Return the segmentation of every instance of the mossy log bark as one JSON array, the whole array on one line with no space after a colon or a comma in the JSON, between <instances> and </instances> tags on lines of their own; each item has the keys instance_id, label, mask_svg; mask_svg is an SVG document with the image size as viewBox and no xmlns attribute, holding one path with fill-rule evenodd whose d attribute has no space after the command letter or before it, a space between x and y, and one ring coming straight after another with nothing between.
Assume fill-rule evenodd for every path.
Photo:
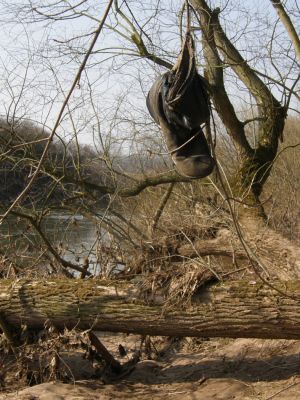
<instances>
[{"instance_id":1,"label":"mossy log bark","mask_svg":"<svg viewBox=\"0 0 300 400\"><path fill-rule=\"evenodd\" d=\"M300 281L272 283L280 290L296 298L285 297L277 291L261 283L247 282L233 282L221 283L208 287L204 287L189 307L183 309L179 307L167 308L160 304L148 305L136 297L134 287L119 281L117 289L112 282L92 280L83 280L53 279L45 281L20 280L16 281L0 280L0 314L14 331L23 324L34 329L39 329L50 323L60 329L65 327L83 329L155 335L207 337L243 337L300 339Z\"/></svg>"}]
</instances>

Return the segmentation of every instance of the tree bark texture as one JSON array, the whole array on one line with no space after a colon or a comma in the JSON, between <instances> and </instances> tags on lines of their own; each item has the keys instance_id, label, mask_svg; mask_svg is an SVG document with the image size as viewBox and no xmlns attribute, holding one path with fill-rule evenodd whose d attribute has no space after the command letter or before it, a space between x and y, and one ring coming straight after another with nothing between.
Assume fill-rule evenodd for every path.
<instances>
[{"instance_id":1,"label":"tree bark texture","mask_svg":"<svg viewBox=\"0 0 300 400\"><path fill-rule=\"evenodd\" d=\"M202 31L203 49L206 65L207 76L210 86L213 103L229 134L237 145L241 158L239 170L231 183L233 192L238 196L248 192L247 203L259 204L259 198L264 184L269 177L273 162L276 156L279 142L283 137L283 132L286 115L286 109L274 96L268 87L244 58L228 37L223 29L219 20L220 8L211 9L206 0L192 0L191 3L199 16ZM223 68L229 66L231 68L256 100L258 112L256 117L257 127L257 146L252 148L246 137L245 129L246 121L240 121L228 96L225 89Z\"/></svg>"},{"instance_id":2,"label":"tree bark texture","mask_svg":"<svg viewBox=\"0 0 300 400\"><path fill-rule=\"evenodd\" d=\"M157 303L147 304L138 298L135 288L123 282L117 282L118 288L113 285L117 283L97 280L69 280L59 279L32 281L27 279L16 281L0 280L0 313L12 329L16 329L25 324L31 329L40 329L47 325L51 324L60 329L65 327L84 330L92 328L93 330L155 335L207 337L256 338L271 338L300 339L300 281L286 282L272 282L275 286L295 299L284 296L274 289L261 283L244 281L222 283L202 288L189 307L183 309L177 306L173 308Z\"/></svg>"},{"instance_id":3,"label":"tree bark texture","mask_svg":"<svg viewBox=\"0 0 300 400\"><path fill-rule=\"evenodd\" d=\"M294 26L289 15L286 10L284 6L280 0L270 0L277 13L279 18L283 24L288 34L295 49L296 54L299 62L300 62L300 39Z\"/></svg>"}]
</instances>

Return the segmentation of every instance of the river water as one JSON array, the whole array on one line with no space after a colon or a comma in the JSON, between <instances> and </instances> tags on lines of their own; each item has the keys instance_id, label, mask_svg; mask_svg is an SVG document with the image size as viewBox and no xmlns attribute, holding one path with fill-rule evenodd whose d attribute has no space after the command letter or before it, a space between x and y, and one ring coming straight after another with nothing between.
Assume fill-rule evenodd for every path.
<instances>
[{"instance_id":1,"label":"river water","mask_svg":"<svg viewBox=\"0 0 300 400\"><path fill-rule=\"evenodd\" d=\"M41 227L47 238L53 246L65 260L81 265L87 256L90 262L90 269L99 268L97 256L97 247L102 240L107 240L107 236L105 232L97 227L97 224L87 219L80 215L70 215L58 213L52 213L44 218ZM1 250L1 254L7 256L18 264L30 264L34 262L39 258L44 259L45 245L37 232L31 226L27 221L10 215L0 226Z\"/></svg>"}]
</instances>

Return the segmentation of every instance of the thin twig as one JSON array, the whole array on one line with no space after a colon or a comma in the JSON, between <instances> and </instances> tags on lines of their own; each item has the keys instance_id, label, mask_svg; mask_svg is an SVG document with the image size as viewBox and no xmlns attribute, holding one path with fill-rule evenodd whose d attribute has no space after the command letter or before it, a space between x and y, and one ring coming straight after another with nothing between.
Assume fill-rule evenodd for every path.
<instances>
[{"instance_id":1,"label":"thin twig","mask_svg":"<svg viewBox=\"0 0 300 400\"><path fill-rule=\"evenodd\" d=\"M265 399L267 400L270 400L277 396L278 395L286 391L292 387L298 385L300 382L299 380L299 382L295 382L282 389L278 391L269 397Z\"/></svg>"},{"instance_id":2,"label":"thin twig","mask_svg":"<svg viewBox=\"0 0 300 400\"><path fill-rule=\"evenodd\" d=\"M170 197L175 184L174 182L170 184L167 190L164 194L162 198L158 208L156 211L149 229L150 236L151 238L158 224L159 220L168 201Z\"/></svg>"}]
</instances>

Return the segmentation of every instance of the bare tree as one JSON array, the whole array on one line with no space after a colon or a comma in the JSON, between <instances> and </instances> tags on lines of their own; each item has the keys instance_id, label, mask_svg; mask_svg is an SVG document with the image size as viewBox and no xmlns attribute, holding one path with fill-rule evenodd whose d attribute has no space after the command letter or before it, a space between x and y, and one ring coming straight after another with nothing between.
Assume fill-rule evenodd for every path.
<instances>
[{"instance_id":1,"label":"bare tree","mask_svg":"<svg viewBox=\"0 0 300 400\"><path fill-rule=\"evenodd\" d=\"M234 10L233 2L224 3L224 8L213 8L205 0L190 1L192 17L192 31L197 41L199 70L208 80L215 123L211 122L211 135L216 137L215 155L218 164L217 175L199 183L182 177L175 172L161 140L158 128L153 124L145 108L145 97L155 76L171 68L178 55L185 29L184 8L181 8L179 21L176 14L182 5L168 4L167 11L157 2L150 2L144 15L139 12L140 3L114 3L114 8L105 24L103 37L92 52L90 61L82 72L72 99L68 103L60 125L57 130L57 141L40 171L39 179L45 179L57 194L58 187L62 194L59 200L51 203L50 197L39 194L44 200L43 213L39 211L40 203L29 196L34 207L28 211L28 203L19 205L13 211L30 222L43 239L42 221L53 209L86 215L116 239L115 261L131 264L133 251L147 252L145 263L149 262L150 247L168 249L167 262L172 262L174 254L178 257L177 244L153 245L160 236L177 234L188 248L180 255L200 253L196 239L202 240L200 232L194 237L180 226L199 200L207 204L209 213L221 210L226 221L235 220L237 234L244 246L243 251L248 254L235 215L237 210L241 222L245 224L248 217L256 222L251 226L262 227L261 217L267 217L262 196L265 185L277 160L280 143L283 139L285 120L299 99L299 66L297 60L297 35L291 10L287 31L292 33L291 39L273 15L274 28L253 16L245 9ZM11 20L18 19L47 33L46 47L35 55L47 65L47 73L55 83L56 99L63 100L66 95L68 81L82 60L99 19L99 11L93 1L84 1L72 6L63 1L52 4L42 1L35 4L6 4ZM13 153L13 157L3 170L13 170L17 162L27 166L29 177L39 164L40 153L32 154L31 140L22 141L6 144L5 163ZM5 132L16 132L18 106L13 113L9 110ZM84 149L79 142L84 133L97 144L95 150ZM43 242L57 262L64 263L54 246L44 237ZM275 234L272 248L278 249L279 243L285 247L293 247ZM253 27L264 36L265 44L260 38L258 47L254 41ZM54 121L56 103L52 101L47 122ZM240 248L232 249L228 243L225 254L240 254ZM73 22L83 21L80 32L73 30ZM288 16L289 12L278 2L271 3L278 8ZM28 156L16 151L25 142ZM56 34L51 28L62 26L69 29L68 34L58 29ZM99 211L99 198L105 203L105 209ZM222 236L215 246L224 245ZM247 233L255 233L247 224ZM216 253L208 242L212 256ZM60 75L59 68L68 68ZM190 219L187 225L198 224ZM232 14L235 21L227 21ZM129 255L124 258L124 247ZM23 98L23 90L18 97Z\"/></svg>"}]
</instances>

